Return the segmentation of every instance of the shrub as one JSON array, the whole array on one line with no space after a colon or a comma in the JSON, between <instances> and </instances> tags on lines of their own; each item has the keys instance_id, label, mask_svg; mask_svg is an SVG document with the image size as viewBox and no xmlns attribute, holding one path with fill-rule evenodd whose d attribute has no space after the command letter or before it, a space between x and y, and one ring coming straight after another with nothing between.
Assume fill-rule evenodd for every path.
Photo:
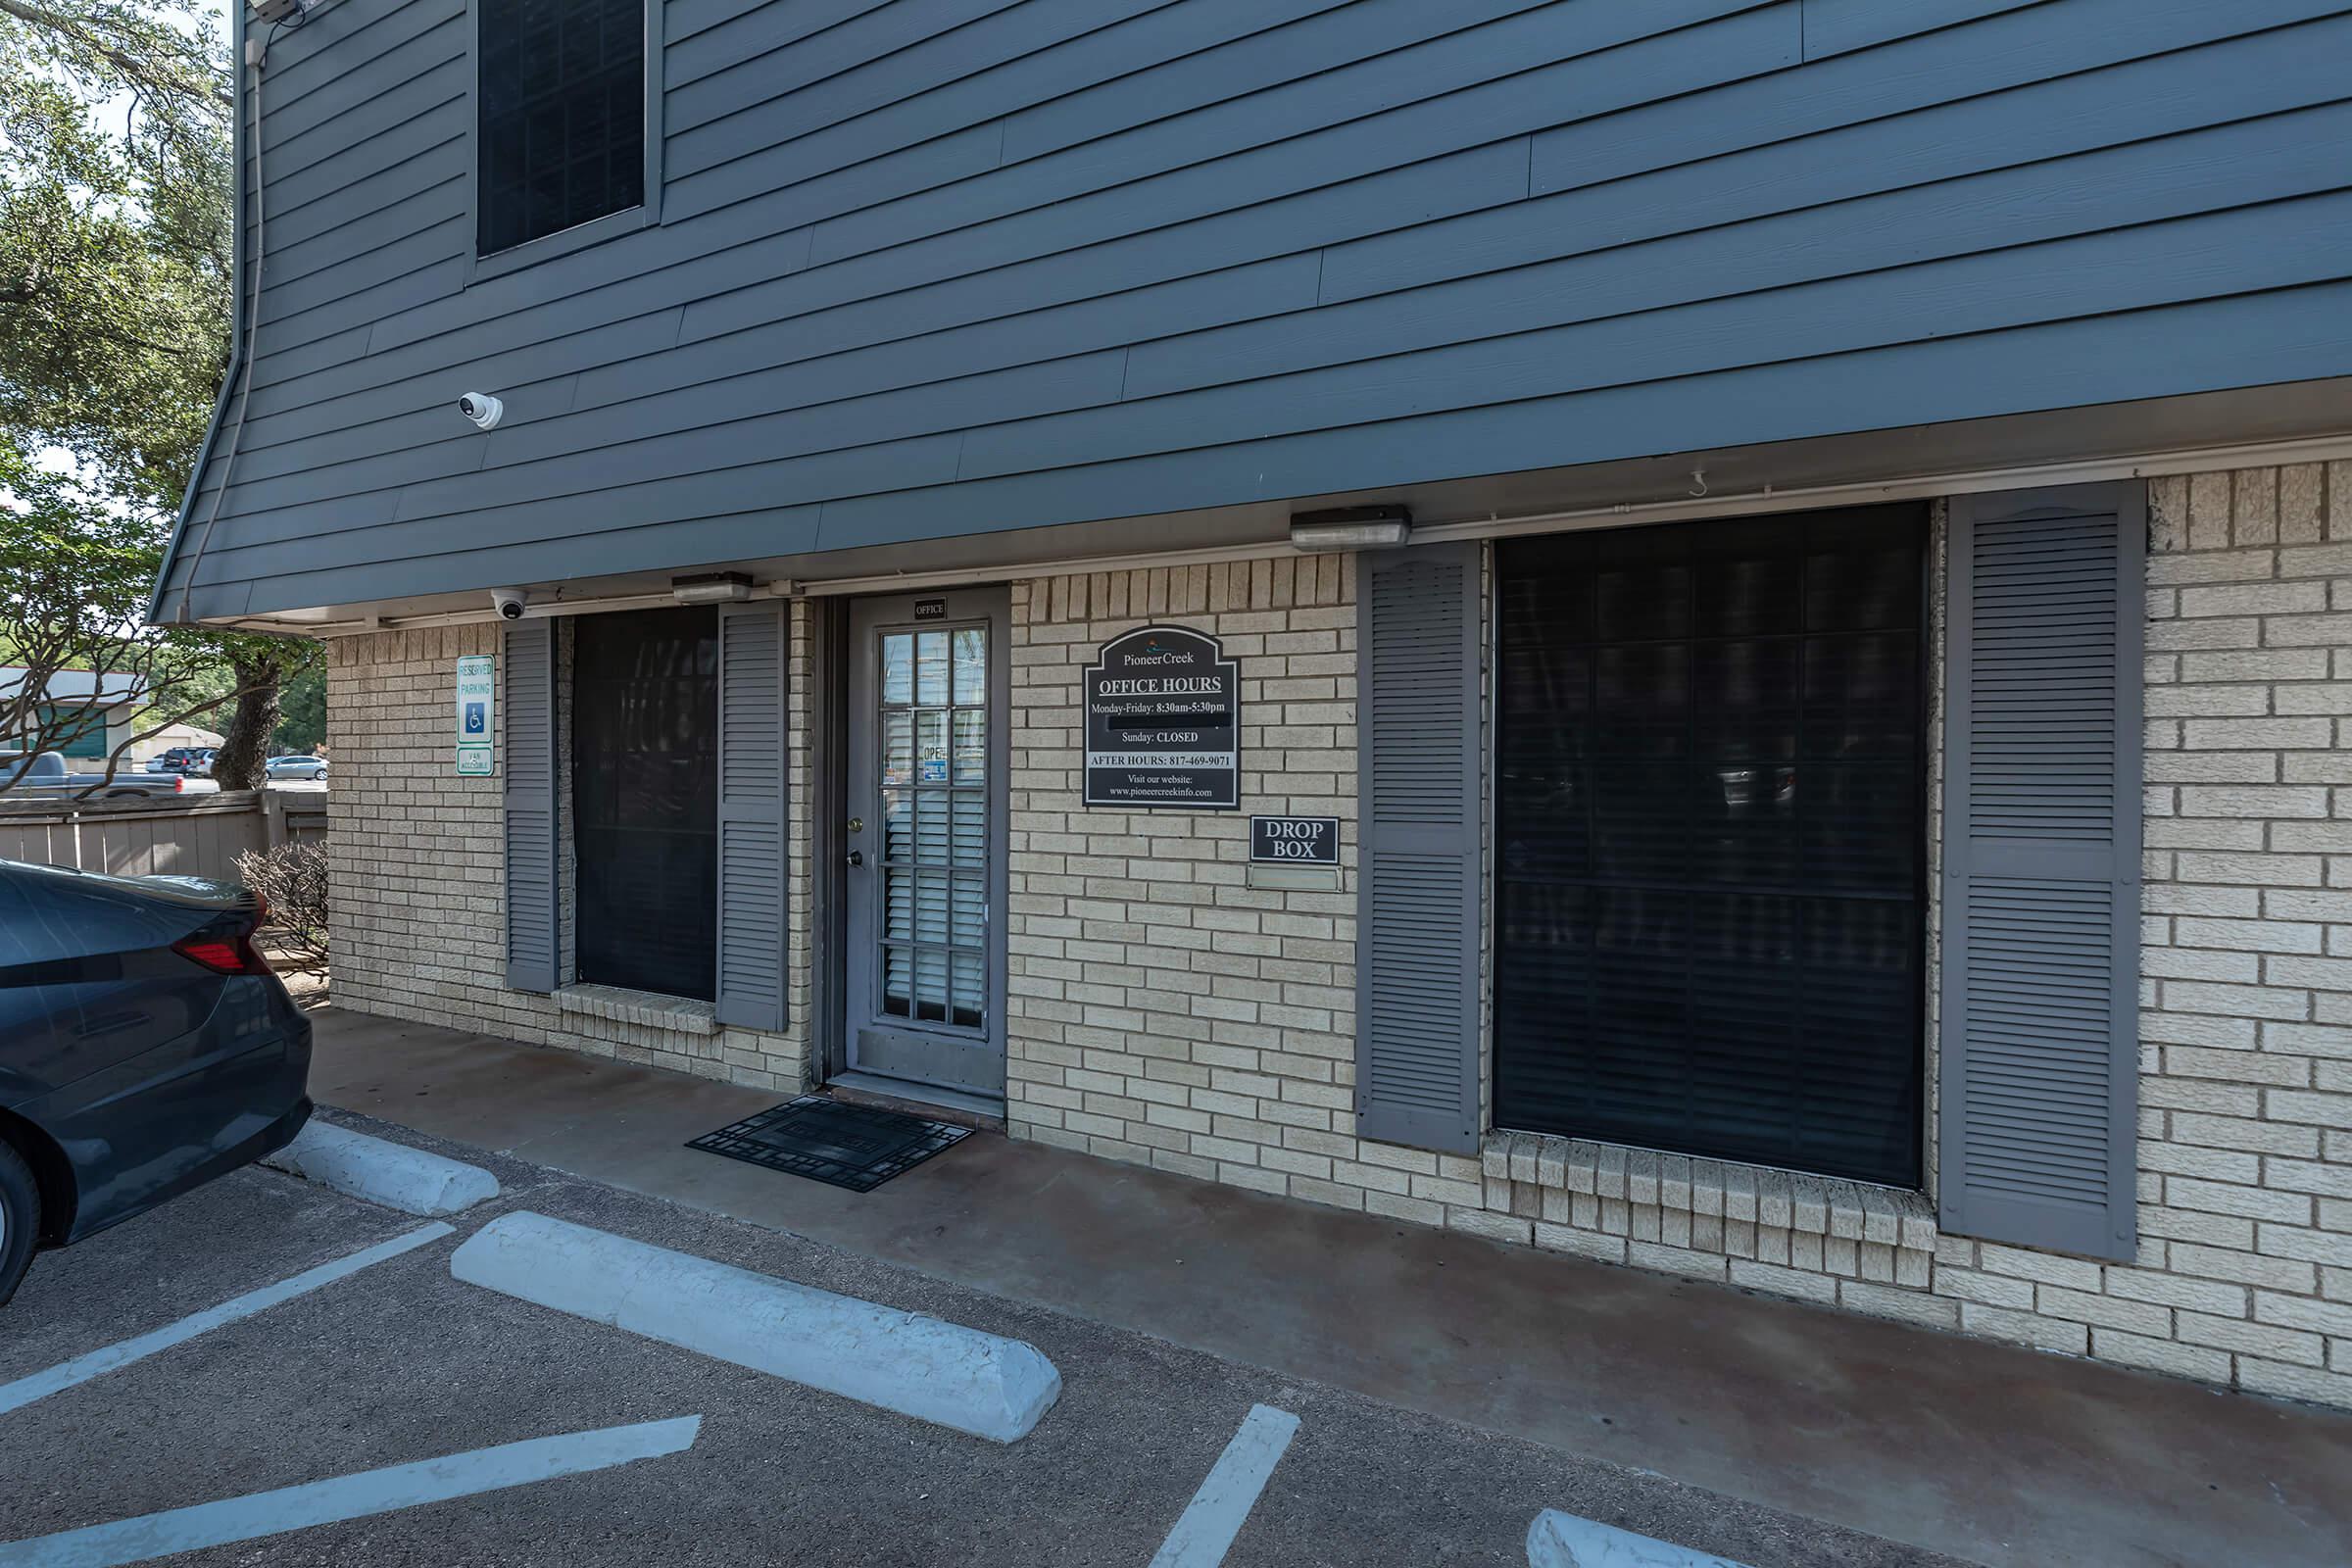
<instances>
[{"instance_id":1,"label":"shrub","mask_svg":"<svg viewBox=\"0 0 2352 1568\"><path fill-rule=\"evenodd\" d=\"M287 951L305 961L305 967L323 967L328 960L328 858L325 846L317 844L290 844L263 852L248 852L239 856L235 864L240 882L267 901L270 914L264 930L274 934Z\"/></svg>"}]
</instances>

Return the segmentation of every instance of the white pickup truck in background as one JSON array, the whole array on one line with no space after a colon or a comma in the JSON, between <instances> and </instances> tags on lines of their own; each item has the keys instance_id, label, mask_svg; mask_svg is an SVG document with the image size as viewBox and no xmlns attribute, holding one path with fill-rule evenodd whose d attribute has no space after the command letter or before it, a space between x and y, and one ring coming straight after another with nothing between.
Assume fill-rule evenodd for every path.
<instances>
[{"instance_id":1,"label":"white pickup truck in background","mask_svg":"<svg viewBox=\"0 0 2352 1568\"><path fill-rule=\"evenodd\" d=\"M98 785L93 798L105 799L184 797L220 793L219 783L208 777L179 774L154 775L121 769L111 781L103 771L86 773L73 772L61 753L45 751L26 758L23 753L0 753L0 801L37 797L75 796Z\"/></svg>"}]
</instances>

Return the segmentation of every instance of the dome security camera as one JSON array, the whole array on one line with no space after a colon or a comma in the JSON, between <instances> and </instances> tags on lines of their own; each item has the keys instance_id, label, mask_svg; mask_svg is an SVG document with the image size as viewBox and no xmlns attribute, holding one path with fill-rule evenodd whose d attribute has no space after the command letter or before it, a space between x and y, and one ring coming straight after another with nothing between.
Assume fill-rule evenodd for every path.
<instances>
[{"instance_id":1,"label":"dome security camera","mask_svg":"<svg viewBox=\"0 0 2352 1568\"><path fill-rule=\"evenodd\" d=\"M493 605L502 619L514 620L523 617L529 597L525 591L517 588L501 588L490 591Z\"/></svg>"},{"instance_id":2,"label":"dome security camera","mask_svg":"<svg viewBox=\"0 0 2352 1568\"><path fill-rule=\"evenodd\" d=\"M485 431L492 429L499 423L503 414L503 401L494 395L476 392L467 392L459 399L458 406L461 414Z\"/></svg>"}]
</instances>

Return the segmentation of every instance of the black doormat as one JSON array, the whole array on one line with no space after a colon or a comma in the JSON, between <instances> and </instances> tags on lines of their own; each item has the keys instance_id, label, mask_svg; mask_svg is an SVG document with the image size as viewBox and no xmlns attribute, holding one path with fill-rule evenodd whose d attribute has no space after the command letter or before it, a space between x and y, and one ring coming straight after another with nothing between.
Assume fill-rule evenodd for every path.
<instances>
[{"instance_id":1,"label":"black doormat","mask_svg":"<svg viewBox=\"0 0 2352 1568\"><path fill-rule=\"evenodd\" d=\"M971 1129L816 1096L804 1096L690 1141L687 1147L810 1178L860 1193L867 1192L965 1138Z\"/></svg>"}]
</instances>

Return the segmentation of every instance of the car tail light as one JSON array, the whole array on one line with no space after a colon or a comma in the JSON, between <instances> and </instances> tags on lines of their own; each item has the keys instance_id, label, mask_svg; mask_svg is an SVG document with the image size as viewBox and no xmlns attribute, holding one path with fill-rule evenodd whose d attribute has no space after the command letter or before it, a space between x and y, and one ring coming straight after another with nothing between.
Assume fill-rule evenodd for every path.
<instances>
[{"instance_id":1,"label":"car tail light","mask_svg":"<svg viewBox=\"0 0 2352 1568\"><path fill-rule=\"evenodd\" d=\"M174 775L172 788L173 793L183 793L187 790L184 775Z\"/></svg>"},{"instance_id":2,"label":"car tail light","mask_svg":"<svg viewBox=\"0 0 2352 1568\"><path fill-rule=\"evenodd\" d=\"M262 974L270 972L267 960L251 943L253 925L230 931L209 931L184 938L173 945L173 951L201 966L222 975Z\"/></svg>"}]
</instances>

